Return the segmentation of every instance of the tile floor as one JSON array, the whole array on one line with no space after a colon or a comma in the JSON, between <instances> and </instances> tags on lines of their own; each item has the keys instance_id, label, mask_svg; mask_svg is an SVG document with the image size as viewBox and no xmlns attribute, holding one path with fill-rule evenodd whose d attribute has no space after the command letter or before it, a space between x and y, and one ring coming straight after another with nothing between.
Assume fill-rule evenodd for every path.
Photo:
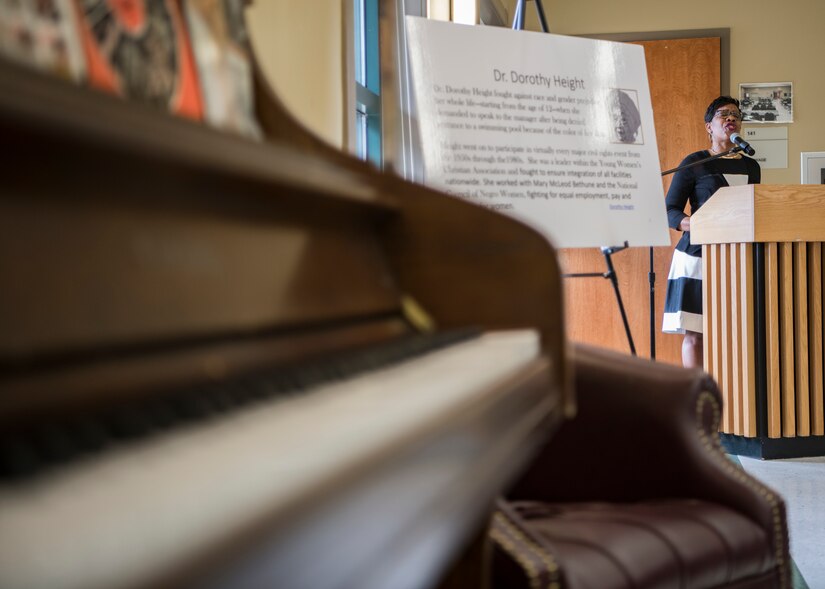
<instances>
[{"instance_id":1,"label":"tile floor","mask_svg":"<svg viewBox=\"0 0 825 589\"><path fill-rule=\"evenodd\" d=\"M737 457L746 472L759 479L784 497L787 505L791 555L799 572L795 576L794 589L825 589L825 457L785 459L768 461L744 457Z\"/></svg>"}]
</instances>

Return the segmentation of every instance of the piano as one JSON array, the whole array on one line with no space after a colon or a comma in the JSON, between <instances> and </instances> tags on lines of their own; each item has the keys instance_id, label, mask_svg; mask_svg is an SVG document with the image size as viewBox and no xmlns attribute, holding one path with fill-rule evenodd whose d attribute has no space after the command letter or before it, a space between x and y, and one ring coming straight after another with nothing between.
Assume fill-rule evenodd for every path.
<instances>
[{"instance_id":1,"label":"piano","mask_svg":"<svg viewBox=\"0 0 825 589\"><path fill-rule=\"evenodd\" d=\"M30 70L0 58L0 132L5 146L0 187L0 582L3 589L180 587L381 588L473 587L484 584L484 538L494 498L518 475L572 407L566 375L559 270L554 250L544 237L519 222L372 168L314 138L285 110L260 75L256 76L256 105L265 140L249 140Z\"/></svg>"}]
</instances>

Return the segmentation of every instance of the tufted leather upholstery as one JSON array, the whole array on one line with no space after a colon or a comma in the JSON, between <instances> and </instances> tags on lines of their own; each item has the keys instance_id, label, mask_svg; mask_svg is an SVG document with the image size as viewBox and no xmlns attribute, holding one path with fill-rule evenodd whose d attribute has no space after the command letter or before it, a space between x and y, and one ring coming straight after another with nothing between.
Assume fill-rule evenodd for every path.
<instances>
[{"instance_id":1,"label":"tufted leather upholstery","mask_svg":"<svg viewBox=\"0 0 825 589\"><path fill-rule=\"evenodd\" d=\"M780 497L744 472L722 452L717 433L722 402L715 382L705 373L652 362L580 345L573 354L578 415L562 427L499 506L491 530L495 551L493 574L495 588L542 587L565 587L573 589L639 589L658 588L691 589L790 587L788 540L784 503Z\"/></svg>"}]
</instances>

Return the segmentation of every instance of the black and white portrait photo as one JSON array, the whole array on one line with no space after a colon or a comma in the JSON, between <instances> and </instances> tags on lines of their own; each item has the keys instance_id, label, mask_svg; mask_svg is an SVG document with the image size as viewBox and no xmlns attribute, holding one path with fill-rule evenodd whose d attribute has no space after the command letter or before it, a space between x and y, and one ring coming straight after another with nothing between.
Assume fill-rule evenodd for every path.
<instances>
[{"instance_id":1,"label":"black and white portrait photo","mask_svg":"<svg viewBox=\"0 0 825 589\"><path fill-rule=\"evenodd\" d=\"M615 143L638 144L644 143L641 127L641 117L638 105L638 98L635 90L611 89L607 98L607 107L610 115L611 133L611 141Z\"/></svg>"}]
</instances>

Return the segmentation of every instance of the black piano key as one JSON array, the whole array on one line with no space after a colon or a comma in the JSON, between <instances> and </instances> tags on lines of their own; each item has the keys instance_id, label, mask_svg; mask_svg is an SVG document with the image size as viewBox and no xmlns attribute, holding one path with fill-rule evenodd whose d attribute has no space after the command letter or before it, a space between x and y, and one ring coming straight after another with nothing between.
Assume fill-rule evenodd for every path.
<instances>
[{"instance_id":1,"label":"black piano key","mask_svg":"<svg viewBox=\"0 0 825 589\"><path fill-rule=\"evenodd\" d=\"M205 391L215 409L216 413L224 413L237 406L236 396L233 392L234 385L229 382L224 385L217 385L209 386Z\"/></svg>"},{"instance_id":2,"label":"black piano key","mask_svg":"<svg viewBox=\"0 0 825 589\"><path fill-rule=\"evenodd\" d=\"M0 476L7 479L20 478L34 473L43 466L43 462L40 457L38 452L31 443L19 437L15 437L3 440L0 444Z\"/></svg>"},{"instance_id":3,"label":"black piano key","mask_svg":"<svg viewBox=\"0 0 825 589\"><path fill-rule=\"evenodd\" d=\"M71 436L67 431L65 425L59 424L50 424L38 428L32 437L33 445L41 459L50 463L58 463L63 462L77 454L78 450Z\"/></svg>"},{"instance_id":4,"label":"black piano key","mask_svg":"<svg viewBox=\"0 0 825 589\"><path fill-rule=\"evenodd\" d=\"M409 337L368 349L357 350L314 362L288 367L281 366L222 382L207 383L143 400L124 406L69 419L64 423L54 423L3 442L0 446L0 477L5 479L29 476L51 466L103 451L110 447L150 437L154 434L223 415L237 408L263 402L272 398L298 396L326 383L344 380L416 357L477 335L478 330L462 330L431 335Z\"/></svg>"},{"instance_id":5,"label":"black piano key","mask_svg":"<svg viewBox=\"0 0 825 589\"><path fill-rule=\"evenodd\" d=\"M133 439L142 437L147 435L154 429L151 417L142 407L131 406L120 409L110 414L108 419L111 430L115 437L122 439Z\"/></svg>"},{"instance_id":6,"label":"black piano key","mask_svg":"<svg viewBox=\"0 0 825 589\"><path fill-rule=\"evenodd\" d=\"M71 423L70 427L70 431L80 452L87 453L96 452L102 450L110 444L112 439L106 428L97 421L92 419L81 418Z\"/></svg>"},{"instance_id":7,"label":"black piano key","mask_svg":"<svg viewBox=\"0 0 825 589\"><path fill-rule=\"evenodd\" d=\"M167 429L172 427L178 422L178 418L172 406L165 399L156 399L149 403L145 408L147 418L151 420L154 429L159 430Z\"/></svg>"},{"instance_id":8,"label":"black piano key","mask_svg":"<svg viewBox=\"0 0 825 589\"><path fill-rule=\"evenodd\" d=\"M213 413L213 408L209 400L196 389L173 397L171 405L178 417L184 421L191 421L207 417Z\"/></svg>"}]
</instances>

